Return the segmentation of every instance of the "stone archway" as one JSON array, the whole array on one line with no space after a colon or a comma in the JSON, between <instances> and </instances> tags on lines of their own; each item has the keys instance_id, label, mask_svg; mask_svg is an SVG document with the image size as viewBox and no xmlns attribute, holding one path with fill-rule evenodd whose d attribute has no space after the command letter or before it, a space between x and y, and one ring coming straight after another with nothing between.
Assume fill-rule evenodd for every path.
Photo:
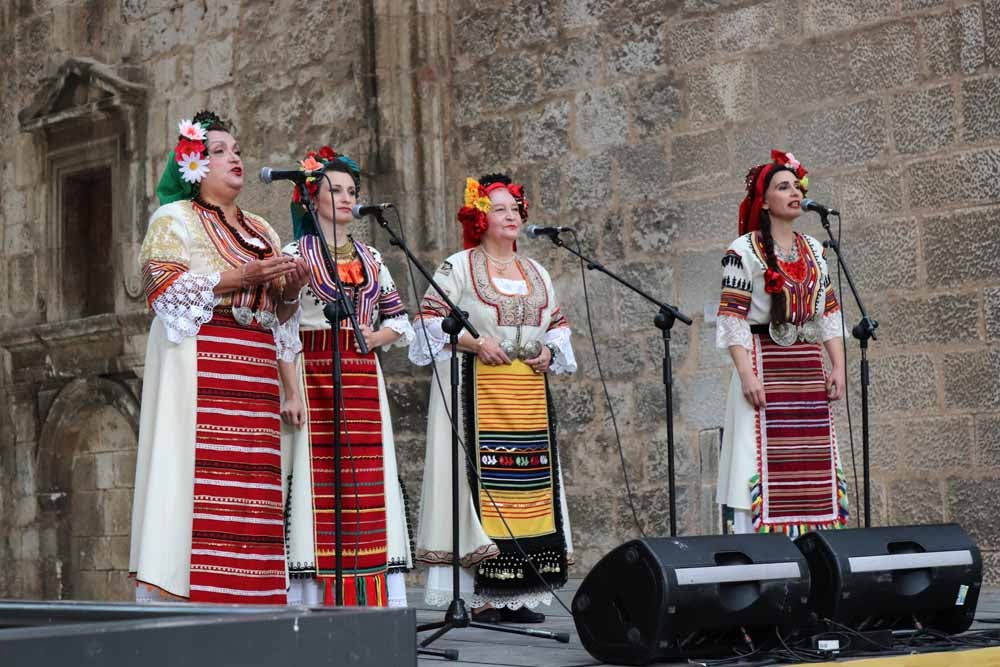
<instances>
[{"instance_id":1,"label":"stone archway","mask_svg":"<svg viewBox=\"0 0 1000 667\"><path fill-rule=\"evenodd\" d=\"M133 598L128 576L129 535L139 418L139 402L125 384L103 378L76 379L62 389L53 403L41 433L37 455L42 559L45 598L114 600Z\"/></svg>"}]
</instances>

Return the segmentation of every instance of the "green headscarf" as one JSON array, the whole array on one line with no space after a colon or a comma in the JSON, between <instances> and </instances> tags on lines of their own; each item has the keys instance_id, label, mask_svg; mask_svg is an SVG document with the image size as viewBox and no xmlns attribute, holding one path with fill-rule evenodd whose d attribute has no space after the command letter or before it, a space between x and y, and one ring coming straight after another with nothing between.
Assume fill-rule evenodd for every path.
<instances>
[{"instance_id":1,"label":"green headscarf","mask_svg":"<svg viewBox=\"0 0 1000 667\"><path fill-rule=\"evenodd\" d=\"M205 110L198 112L191 121L183 120L178 125L178 142L170 154L156 189L156 194L161 206L175 201L192 199L198 194L201 177L193 181L184 180L184 165L180 160L182 155L197 155L203 162L207 155L207 132L212 128L225 127L216 113Z\"/></svg>"},{"instance_id":2,"label":"green headscarf","mask_svg":"<svg viewBox=\"0 0 1000 667\"><path fill-rule=\"evenodd\" d=\"M179 200L193 199L196 194L194 185L183 180L173 152L171 152L156 189L156 195L161 206Z\"/></svg>"}]
</instances>

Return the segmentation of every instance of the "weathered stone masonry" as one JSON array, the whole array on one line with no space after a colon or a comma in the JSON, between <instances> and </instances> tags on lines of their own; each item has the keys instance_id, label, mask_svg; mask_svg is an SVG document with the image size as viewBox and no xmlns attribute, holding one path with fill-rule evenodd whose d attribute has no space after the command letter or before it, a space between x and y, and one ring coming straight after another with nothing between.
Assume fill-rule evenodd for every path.
<instances>
[{"instance_id":1,"label":"weathered stone masonry","mask_svg":"<svg viewBox=\"0 0 1000 667\"><path fill-rule=\"evenodd\" d=\"M713 486L729 359L714 348L713 316L721 252L733 235L745 171L775 147L793 151L812 171L812 196L844 211L844 245L869 308L882 324L872 350L873 516L878 525L960 520L983 548L990 582L1000 582L1000 278L1000 0L496 0L367 0L308 4L301 11L261 0L18 0L0 11L0 214L4 271L0 271L0 563L0 597L127 597L128 520L147 316L138 289L135 253L154 205L153 190L178 120L208 106L234 119L250 174L263 165L285 165L317 143L329 143L362 162L368 199L398 202L410 239L432 265L461 245L455 218L464 176L503 168L528 184L532 223L573 225L594 256L695 317L695 326L673 329L679 522L683 533L718 531ZM586 326L578 264L543 241L524 241L519 248L548 265L576 331L580 373L555 382L567 486L581 573L607 550L635 534ZM614 401L639 516L648 534L667 532L666 464L660 376L661 340L645 304L593 272L588 277L597 343ZM384 356L394 411L399 461L413 499L419 499L427 377L395 350ZM264 215L288 237L287 189L249 182L240 203ZM82 183L111 188L113 203L75 214L65 197ZM416 304L404 266L376 228L357 230L384 248L395 276ZM852 341L848 366L860 458L857 352ZM850 472L846 417L839 405L838 426L845 464ZM108 252L81 258L75 246L100 243L110 237ZM801 226L815 236L823 232L812 215ZM112 307L86 290L113 292Z\"/></svg>"}]
</instances>

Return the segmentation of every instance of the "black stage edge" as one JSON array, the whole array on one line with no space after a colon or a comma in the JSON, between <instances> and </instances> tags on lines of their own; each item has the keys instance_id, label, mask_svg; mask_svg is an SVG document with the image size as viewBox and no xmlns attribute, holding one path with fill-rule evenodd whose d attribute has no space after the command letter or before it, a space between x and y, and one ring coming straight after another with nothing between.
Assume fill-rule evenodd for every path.
<instances>
[{"instance_id":1,"label":"black stage edge","mask_svg":"<svg viewBox=\"0 0 1000 667\"><path fill-rule=\"evenodd\" d=\"M415 635L415 613L414 609L330 608L193 604L125 604L80 602L0 601L0 654L3 665L68 665L84 667L122 667L140 664L144 667L273 667L277 665L348 665L362 667L382 667L388 665L417 665Z\"/></svg>"}]
</instances>

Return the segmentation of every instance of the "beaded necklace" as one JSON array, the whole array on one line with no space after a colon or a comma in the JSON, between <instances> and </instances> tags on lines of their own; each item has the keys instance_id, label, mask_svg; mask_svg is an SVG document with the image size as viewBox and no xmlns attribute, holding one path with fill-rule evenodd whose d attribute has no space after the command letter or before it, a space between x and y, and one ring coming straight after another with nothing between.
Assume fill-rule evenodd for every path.
<instances>
[{"instance_id":1,"label":"beaded necklace","mask_svg":"<svg viewBox=\"0 0 1000 667\"><path fill-rule=\"evenodd\" d=\"M221 207L206 202L199 197L194 200L201 207L214 212L239 245L249 253L261 260L273 253L268 241L255 230L247 224L242 210L237 207L237 220L241 228L245 230L254 239L258 241L259 245L250 243L239 230L228 221Z\"/></svg>"}]
</instances>

